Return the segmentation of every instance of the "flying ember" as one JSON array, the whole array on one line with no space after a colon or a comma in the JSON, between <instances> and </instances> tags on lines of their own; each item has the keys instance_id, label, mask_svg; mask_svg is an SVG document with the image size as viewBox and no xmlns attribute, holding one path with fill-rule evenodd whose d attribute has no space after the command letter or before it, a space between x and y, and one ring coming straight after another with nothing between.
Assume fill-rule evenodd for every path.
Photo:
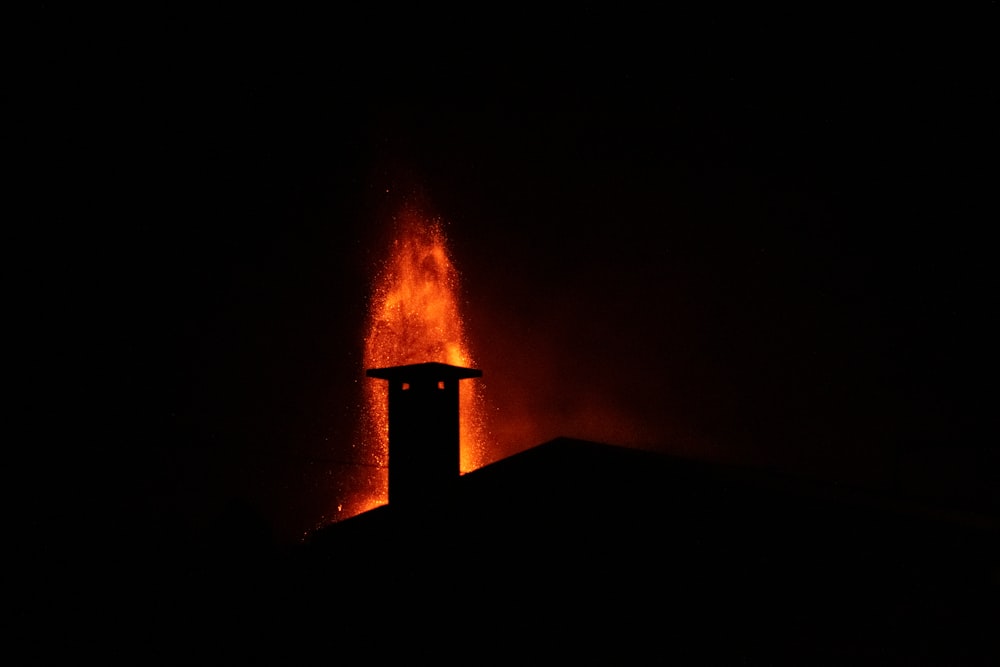
<instances>
[{"instance_id":1,"label":"flying ember","mask_svg":"<svg viewBox=\"0 0 1000 667\"><path fill-rule=\"evenodd\" d=\"M379 368L427 362L438 362L465 367L475 367L475 362L464 332L460 306L458 272L451 260L440 220L430 219L415 208L405 208L394 218L395 232L388 255L375 276L369 309L369 320L364 345L364 368ZM462 383L460 387L460 469L464 474L487 463L488 435L485 423L486 407L480 383ZM383 383L370 382L365 385L365 402L361 438L366 458L381 468L388 466L388 422L386 388ZM384 487L375 491L377 496L361 504L369 506L386 502L387 491Z\"/></svg>"}]
</instances>

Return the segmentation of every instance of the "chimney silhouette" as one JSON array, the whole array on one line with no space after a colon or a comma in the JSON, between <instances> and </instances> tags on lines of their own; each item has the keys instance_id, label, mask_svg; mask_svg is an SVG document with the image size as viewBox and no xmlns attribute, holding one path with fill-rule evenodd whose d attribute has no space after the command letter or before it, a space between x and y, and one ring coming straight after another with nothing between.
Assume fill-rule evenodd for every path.
<instances>
[{"instance_id":1,"label":"chimney silhouette","mask_svg":"<svg viewBox=\"0 0 1000 667\"><path fill-rule=\"evenodd\" d=\"M480 370L433 362L367 370L365 376L388 380L389 480L389 504L396 505L426 501L439 497L451 488L460 475L459 408L458 382L463 379L482 377Z\"/></svg>"}]
</instances>

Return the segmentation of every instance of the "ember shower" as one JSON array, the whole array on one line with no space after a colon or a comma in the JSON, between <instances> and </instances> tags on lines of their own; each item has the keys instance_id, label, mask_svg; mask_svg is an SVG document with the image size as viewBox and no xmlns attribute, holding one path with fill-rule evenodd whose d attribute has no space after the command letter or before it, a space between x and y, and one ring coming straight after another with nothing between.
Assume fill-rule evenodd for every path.
<instances>
[{"instance_id":1,"label":"ember shower","mask_svg":"<svg viewBox=\"0 0 1000 667\"><path fill-rule=\"evenodd\" d=\"M460 306L459 274L450 257L441 221L430 217L413 207L405 207L394 217L392 242L381 266L377 267L369 307L369 319L364 345L364 368L377 368L433 361L466 367L477 367L465 334ZM464 474L487 463L489 446L486 424L486 407L481 383L463 383L460 387L460 467ZM360 433L364 457L383 469L388 465L388 425L385 383L368 381L365 386L365 402ZM383 483L361 506L370 506L387 502L387 490Z\"/></svg>"}]
</instances>

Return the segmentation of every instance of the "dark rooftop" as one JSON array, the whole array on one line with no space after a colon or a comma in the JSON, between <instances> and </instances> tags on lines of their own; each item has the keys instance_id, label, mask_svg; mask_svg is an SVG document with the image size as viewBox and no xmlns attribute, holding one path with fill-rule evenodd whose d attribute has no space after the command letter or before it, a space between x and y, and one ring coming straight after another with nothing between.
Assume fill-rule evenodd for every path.
<instances>
[{"instance_id":1,"label":"dark rooftop","mask_svg":"<svg viewBox=\"0 0 1000 667\"><path fill-rule=\"evenodd\" d=\"M573 656L600 650L610 657L639 647L700 645L702 654L783 661L872 663L892 655L909 664L975 663L990 644L1000 578L995 518L942 512L850 487L665 456L651 452L570 439L557 439L462 476L453 497L421 508L385 506L315 532L305 549L311 579L321 590L343 594L344 577L367 582L358 605L428 604L460 628L501 617L536 628L557 622L591 643L573 647ZM522 646L523 639L500 629L508 646Z\"/></svg>"}]
</instances>

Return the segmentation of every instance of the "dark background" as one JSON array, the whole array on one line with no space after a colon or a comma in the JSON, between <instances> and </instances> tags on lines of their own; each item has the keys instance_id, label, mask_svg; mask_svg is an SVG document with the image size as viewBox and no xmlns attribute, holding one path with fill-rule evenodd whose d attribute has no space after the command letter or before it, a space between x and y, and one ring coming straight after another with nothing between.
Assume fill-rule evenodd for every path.
<instances>
[{"instance_id":1,"label":"dark background","mask_svg":"<svg viewBox=\"0 0 1000 667\"><path fill-rule=\"evenodd\" d=\"M395 207L417 199L444 221L462 283L467 329L492 411L496 459L563 435L861 483L981 511L995 511L996 421L992 413L992 245L996 172L995 4L960 14L935 10L897 15L716 13L625 16L580 9L559 17L366 14L226 14L32 17L13 57L8 143L17 149L12 191L25 195L16 292L27 323L32 462L42 474L65 468L72 493L47 521L82 515L97 535L141 535L158 543L203 539L242 517L281 542L295 539L332 513L353 488L359 455L351 446L363 379L361 351L371 270L380 259ZM32 498L49 497L51 482L33 487Z\"/></svg>"}]
</instances>

